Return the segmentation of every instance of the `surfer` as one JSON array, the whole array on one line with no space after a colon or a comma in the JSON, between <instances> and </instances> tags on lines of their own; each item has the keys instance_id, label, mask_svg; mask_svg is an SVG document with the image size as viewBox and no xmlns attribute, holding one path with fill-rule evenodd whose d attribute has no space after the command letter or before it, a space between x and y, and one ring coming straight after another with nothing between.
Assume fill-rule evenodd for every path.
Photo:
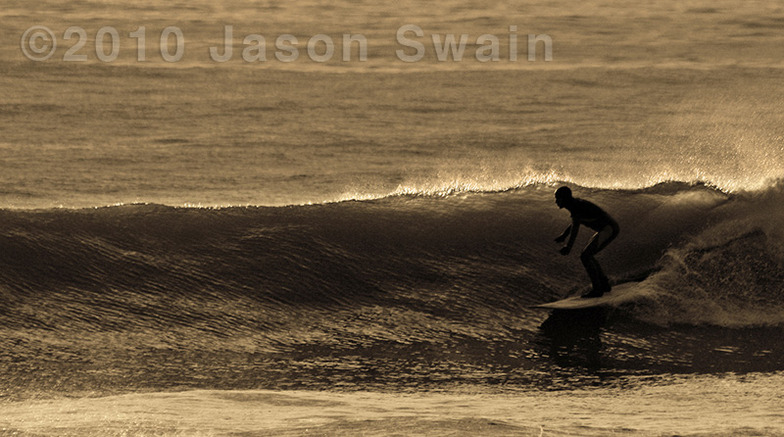
<instances>
[{"instance_id":1,"label":"surfer","mask_svg":"<svg viewBox=\"0 0 784 437\"><path fill-rule=\"evenodd\" d=\"M556 238L556 242L563 242L569 236L568 243L559 251L563 255L569 254L577 236L580 224L585 225L596 232L581 254L581 260L591 280L592 290L582 296L586 298L599 297L612 289L607 278L594 256L616 238L619 232L619 227L616 221L608 214L594 203L581 199L573 197L571 191L568 187L564 186L558 189L555 194L556 202L559 208L566 208L571 214L572 222L561 235Z\"/></svg>"}]
</instances>

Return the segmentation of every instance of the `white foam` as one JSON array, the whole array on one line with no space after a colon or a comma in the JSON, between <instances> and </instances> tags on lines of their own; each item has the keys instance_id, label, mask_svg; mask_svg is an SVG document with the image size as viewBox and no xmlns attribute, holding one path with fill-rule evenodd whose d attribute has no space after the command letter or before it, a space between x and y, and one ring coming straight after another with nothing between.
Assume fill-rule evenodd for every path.
<instances>
[{"instance_id":1,"label":"white foam","mask_svg":"<svg viewBox=\"0 0 784 437\"><path fill-rule=\"evenodd\" d=\"M492 435L519 433L526 435L576 435L597 436L621 432L625 435L721 434L753 435L782 433L780 394L784 374L720 376L699 376L664 379L654 384L631 383L636 389L604 388L548 392L536 391L505 394L471 393L471 388L445 393L407 393L296 391L197 391L133 394L95 398L74 398L0 403L0 423L5 433L23 432L44 435L106 436L111 435L173 435L206 436L237 434L292 435L312 434L341 435L387 435L394 430L409 435L453 435L457 433Z\"/></svg>"}]
</instances>

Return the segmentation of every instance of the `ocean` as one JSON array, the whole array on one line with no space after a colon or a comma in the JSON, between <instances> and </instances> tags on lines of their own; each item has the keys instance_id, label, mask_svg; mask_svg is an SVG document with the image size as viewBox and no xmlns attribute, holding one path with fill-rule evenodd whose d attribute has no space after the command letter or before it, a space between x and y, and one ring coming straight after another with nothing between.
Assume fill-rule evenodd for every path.
<instances>
[{"instance_id":1,"label":"ocean","mask_svg":"<svg viewBox=\"0 0 784 437\"><path fill-rule=\"evenodd\" d=\"M0 435L530 435L537 436L784 435L784 230L784 129L781 92L784 75L784 6L774 1L664 1L648 4L618 1L480 2L269 1L26 2L8 0L0 13L0 401ZM562 257L554 240L570 221L552 194L562 184L608 211L620 223L621 235L597 257L614 285L635 280L637 299L619 307L576 312L551 312L531 307L588 289L589 283L577 254L591 235L583 228L572 256ZM434 42L468 35L463 58ZM496 37L498 60L479 60L484 35ZM343 51L343 34L366 38L366 60L361 60L360 42ZM404 46L396 32L417 27ZM228 25L233 35L230 52L223 43ZM262 37L267 47L250 50Z\"/></svg>"}]
</instances>

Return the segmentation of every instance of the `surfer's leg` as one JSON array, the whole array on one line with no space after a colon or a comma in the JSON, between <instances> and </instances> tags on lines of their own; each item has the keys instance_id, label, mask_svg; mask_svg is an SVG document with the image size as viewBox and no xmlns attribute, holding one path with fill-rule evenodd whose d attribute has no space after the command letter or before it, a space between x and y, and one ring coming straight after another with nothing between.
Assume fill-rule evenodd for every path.
<instances>
[{"instance_id":1,"label":"surfer's leg","mask_svg":"<svg viewBox=\"0 0 784 437\"><path fill-rule=\"evenodd\" d=\"M618 224L613 220L609 225L602 229L596 236L596 248L594 252L594 255L603 249L618 236L620 230ZM611 291L611 287L609 283L609 280L602 270L598 262L594 259L596 265L596 269L601 280L603 293Z\"/></svg>"},{"instance_id":2,"label":"surfer's leg","mask_svg":"<svg viewBox=\"0 0 784 437\"><path fill-rule=\"evenodd\" d=\"M601 266L595 258L596 254L610 243L618 235L618 226L615 224L607 226L593 236L581 254L581 260L591 280L593 290L586 297L597 297L611 290L611 286L609 284L609 280L603 272Z\"/></svg>"},{"instance_id":3,"label":"surfer's leg","mask_svg":"<svg viewBox=\"0 0 784 437\"><path fill-rule=\"evenodd\" d=\"M592 291L583 297L599 297L605 292L608 287L605 277L598 262L594 257L597 250L598 245L597 241L599 234L598 232L590 241L581 254L580 258L590 278L592 285Z\"/></svg>"},{"instance_id":4,"label":"surfer's leg","mask_svg":"<svg viewBox=\"0 0 784 437\"><path fill-rule=\"evenodd\" d=\"M600 232L596 234L594 238L596 241L596 248L594 254L595 254L604 249L611 242L616 238L619 233L619 227L617 223L613 222L611 224L604 227Z\"/></svg>"}]
</instances>

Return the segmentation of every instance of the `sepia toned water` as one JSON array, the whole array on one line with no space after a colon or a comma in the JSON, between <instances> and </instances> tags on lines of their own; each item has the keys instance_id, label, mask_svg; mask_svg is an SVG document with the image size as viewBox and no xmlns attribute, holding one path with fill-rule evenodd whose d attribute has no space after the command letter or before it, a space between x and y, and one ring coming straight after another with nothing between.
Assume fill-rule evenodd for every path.
<instances>
[{"instance_id":1,"label":"sepia toned water","mask_svg":"<svg viewBox=\"0 0 784 437\"><path fill-rule=\"evenodd\" d=\"M0 307L0 430L11 435L782 435L784 428L781 406L784 236L781 232L784 165L784 124L781 120L784 6L774 1L629 3L617 1L565 2L265 2L150 2L5 2L0 13ZM605 208L621 224L621 235L598 257L613 282L637 281L642 298L619 309L558 315L530 307L583 289L588 281L576 256L561 257L553 240L568 223L568 215L554 205L553 192L561 183ZM58 41L44 62L25 57L23 36L31 26L46 26ZM396 32L411 24L421 29L422 59L404 62L417 48L401 44ZM443 40L467 34L464 57L440 56L432 37ZM476 58L484 34L498 39L498 61L482 62ZM264 62L244 60L249 34L265 39ZM355 44L344 61L343 34L366 38L366 61ZM297 37L298 59L282 62L292 51L275 47L280 35ZM540 39L529 61L528 35L551 38L552 60L545 61L547 43ZM45 35L26 48L32 58L48 51ZM224 38L226 26L233 28L232 55L224 63ZM117 51L108 62L99 59L112 51L110 30L117 30ZM336 44L334 56L321 60L327 36ZM321 39L311 56L306 45L316 34ZM184 51L176 61L167 62L180 41Z\"/></svg>"}]
</instances>

